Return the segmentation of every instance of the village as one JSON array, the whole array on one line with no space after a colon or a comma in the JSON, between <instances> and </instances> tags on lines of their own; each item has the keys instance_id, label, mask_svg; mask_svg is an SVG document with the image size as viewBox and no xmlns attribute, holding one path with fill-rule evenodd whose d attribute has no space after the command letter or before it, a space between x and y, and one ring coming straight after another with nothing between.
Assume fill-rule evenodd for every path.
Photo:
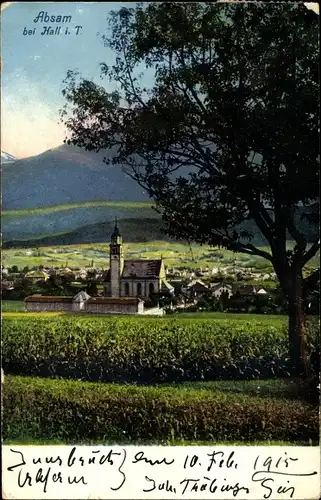
<instances>
[{"instance_id":1,"label":"village","mask_svg":"<svg viewBox=\"0 0 321 500\"><path fill-rule=\"evenodd\" d=\"M92 267L88 268L72 269L66 266L59 268L41 266L32 270L26 269L19 271L16 265L8 269L2 268L2 299L7 300L24 300L24 311L36 312L55 311L120 314L139 314L162 315L177 312L216 311L266 313L283 313L283 305L273 273L258 273L248 269L232 266L188 269L166 268L163 259L124 260L122 238L116 223L109 247L109 269L96 268Z\"/></svg>"}]
</instances>

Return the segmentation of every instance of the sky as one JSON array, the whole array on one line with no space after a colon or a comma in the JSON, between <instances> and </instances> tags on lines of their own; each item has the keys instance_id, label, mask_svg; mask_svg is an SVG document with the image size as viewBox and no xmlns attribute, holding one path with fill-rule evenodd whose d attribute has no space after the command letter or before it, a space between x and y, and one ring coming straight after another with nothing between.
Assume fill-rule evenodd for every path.
<instances>
[{"instance_id":1,"label":"sky","mask_svg":"<svg viewBox=\"0 0 321 500\"><path fill-rule=\"evenodd\" d=\"M62 144L65 137L65 128L59 121L59 109L63 106L64 102L61 92L68 69L77 69L83 77L90 79L112 91L112 84L100 79L100 62L111 64L114 59L114 54L102 44L101 36L108 33L107 19L110 11L120 9L125 3L99 2L78 3L74 2L8 2L6 8L2 10L1 19L2 72L1 77L2 92L1 103L1 150L20 158L35 155ZM71 16L71 22L64 23L48 22L44 19L34 22L41 12L50 16ZM45 26L53 28L62 26L60 34L42 34ZM126 2L126 6L135 6L135 3ZM309 4L309 8L316 8L317 4ZM35 30L33 35L22 33ZM76 35L76 26L82 27ZM70 34L64 34L67 27Z\"/></svg>"},{"instance_id":2,"label":"sky","mask_svg":"<svg viewBox=\"0 0 321 500\"><path fill-rule=\"evenodd\" d=\"M106 81L101 80L99 62L110 64L114 59L113 53L102 44L101 35L108 33L107 17L111 10L117 10L125 4L108 2L104 3L88 2L84 3L70 2L13 2L2 11L1 18L2 71L1 126L1 150L20 158L35 155L62 144L65 137L65 130L63 125L59 123L59 110L64 103L61 91L63 87L62 83L69 69L77 69L83 77L91 79L111 90L111 85ZM47 22L40 17L38 21L34 22L41 11L51 16L71 16L71 22ZM53 28L62 26L60 34L42 34L45 26ZM35 30L35 34L24 36L23 31ZM76 35L76 26L82 26L81 30ZM64 34L67 27L71 34ZM135 3L127 4L135 7Z\"/></svg>"}]
</instances>

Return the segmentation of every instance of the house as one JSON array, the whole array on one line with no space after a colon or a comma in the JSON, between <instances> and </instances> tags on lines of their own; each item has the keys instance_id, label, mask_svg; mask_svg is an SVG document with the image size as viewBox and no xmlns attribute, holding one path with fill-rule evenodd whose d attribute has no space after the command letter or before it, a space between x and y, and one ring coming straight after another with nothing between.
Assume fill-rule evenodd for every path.
<instances>
[{"instance_id":1,"label":"house","mask_svg":"<svg viewBox=\"0 0 321 500\"><path fill-rule=\"evenodd\" d=\"M28 271L30 272L26 273L25 278L33 282L34 283L36 283L40 281L47 281L49 278L50 277L48 273L43 270L37 270L33 271Z\"/></svg>"},{"instance_id":2,"label":"house","mask_svg":"<svg viewBox=\"0 0 321 500\"><path fill-rule=\"evenodd\" d=\"M72 280L76 279L75 278L75 274L72 270L67 267L64 268L57 271L57 276L67 279Z\"/></svg>"},{"instance_id":3,"label":"house","mask_svg":"<svg viewBox=\"0 0 321 500\"><path fill-rule=\"evenodd\" d=\"M76 279L83 279L83 280L87 278L87 270L85 269L80 269L80 270L76 272L75 280Z\"/></svg>"},{"instance_id":4,"label":"house","mask_svg":"<svg viewBox=\"0 0 321 500\"><path fill-rule=\"evenodd\" d=\"M223 295L221 294L227 294L228 298L230 298L232 294L232 286L230 285L226 285L219 283L217 284L213 284L212 288L211 286L213 296L218 299Z\"/></svg>"},{"instance_id":5,"label":"house","mask_svg":"<svg viewBox=\"0 0 321 500\"><path fill-rule=\"evenodd\" d=\"M124 260L123 251L123 242L116 222L113 234L111 235L110 252L110 268L104 275L104 297L138 297L146 299L154 294L165 293L163 294L173 293L173 288L166 280L166 274L163 259L147 260Z\"/></svg>"},{"instance_id":6,"label":"house","mask_svg":"<svg viewBox=\"0 0 321 500\"><path fill-rule=\"evenodd\" d=\"M252 285L233 285L232 289L233 293L234 296L239 297L244 297L255 296L257 292L255 287Z\"/></svg>"},{"instance_id":7,"label":"house","mask_svg":"<svg viewBox=\"0 0 321 500\"><path fill-rule=\"evenodd\" d=\"M44 269L45 272L50 276L56 276L57 272L56 269L52 268L47 268L49 269Z\"/></svg>"},{"instance_id":8,"label":"house","mask_svg":"<svg viewBox=\"0 0 321 500\"><path fill-rule=\"evenodd\" d=\"M202 296L211 294L211 289L204 284L201 280L193 280L193 281L189 283L185 289L185 293L186 293L188 297L193 298L200 297Z\"/></svg>"},{"instance_id":9,"label":"house","mask_svg":"<svg viewBox=\"0 0 321 500\"><path fill-rule=\"evenodd\" d=\"M85 292L82 291L73 297L33 295L25 298L24 303L26 312L72 312L100 314L144 314L144 301L136 297L123 297L119 298L105 297L91 297Z\"/></svg>"},{"instance_id":10,"label":"house","mask_svg":"<svg viewBox=\"0 0 321 500\"><path fill-rule=\"evenodd\" d=\"M2 290L4 290L9 291L14 289L14 285L15 285L14 281L7 280L3 280L1 286Z\"/></svg>"}]
</instances>

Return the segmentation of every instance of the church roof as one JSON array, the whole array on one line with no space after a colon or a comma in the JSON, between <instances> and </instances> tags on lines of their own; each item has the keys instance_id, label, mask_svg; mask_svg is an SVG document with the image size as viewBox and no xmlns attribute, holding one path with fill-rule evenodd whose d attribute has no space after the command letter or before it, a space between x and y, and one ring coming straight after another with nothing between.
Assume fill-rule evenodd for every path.
<instances>
[{"instance_id":1,"label":"church roof","mask_svg":"<svg viewBox=\"0 0 321 500\"><path fill-rule=\"evenodd\" d=\"M119 229L117 225L117 220L115 223L114 230L111 236L111 238L115 238L120 236L120 234Z\"/></svg>"},{"instance_id":2,"label":"church roof","mask_svg":"<svg viewBox=\"0 0 321 500\"><path fill-rule=\"evenodd\" d=\"M105 305L112 304L127 304L136 305L142 302L144 302L145 301L137 297L92 297L86 302L89 304L107 304Z\"/></svg>"},{"instance_id":3,"label":"church roof","mask_svg":"<svg viewBox=\"0 0 321 500\"><path fill-rule=\"evenodd\" d=\"M53 302L62 303L72 303L73 299L73 297L59 296L44 296L36 294L31 296L27 296L24 300L24 302L40 302L49 303Z\"/></svg>"},{"instance_id":4,"label":"church roof","mask_svg":"<svg viewBox=\"0 0 321 500\"><path fill-rule=\"evenodd\" d=\"M124 266L121 278L146 278L159 277L161 269L162 259L152 260L143 259L143 260L124 260Z\"/></svg>"}]
</instances>

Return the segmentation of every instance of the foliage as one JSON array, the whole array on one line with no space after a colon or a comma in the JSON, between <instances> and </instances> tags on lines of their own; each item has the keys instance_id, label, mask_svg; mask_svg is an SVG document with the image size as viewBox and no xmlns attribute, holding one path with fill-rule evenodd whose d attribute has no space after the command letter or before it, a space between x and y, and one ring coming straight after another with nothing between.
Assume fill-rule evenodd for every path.
<instances>
[{"instance_id":1,"label":"foliage","mask_svg":"<svg viewBox=\"0 0 321 500\"><path fill-rule=\"evenodd\" d=\"M31 316L25 315L21 317L4 317L2 362L5 372L19 374L43 376L79 378L85 380L117 381L134 381L145 383L164 381L195 380L209 380L225 378L254 378L288 373L287 345L287 328L281 318L273 324L267 319L261 321L253 317L246 321L218 320L195 318L191 322L188 318L174 317L157 318L113 317L50 316L50 320L46 315Z\"/></svg>"},{"instance_id":2,"label":"foliage","mask_svg":"<svg viewBox=\"0 0 321 500\"><path fill-rule=\"evenodd\" d=\"M102 74L119 83L121 92L109 93L86 79L79 82L77 73L69 72L63 94L66 99L66 108L61 114L71 134L70 142L91 150L117 146L113 161L130 165L132 175L145 187L156 202L169 234L203 243L218 244L231 249L262 256L271 261L279 245L285 246L287 230L296 243L295 253L289 250L288 261L306 259L307 240L296 227L295 208L299 205L310 206L318 196L318 17L300 5L220 4L201 3L185 4L166 2L121 9L110 17L112 35L103 41L117 54L115 66L102 65ZM253 219L271 247L272 256L243 241L252 237L251 232L236 230L241 223ZM141 87L135 71L141 63L154 78L151 88Z\"/></svg>"},{"instance_id":3,"label":"foliage","mask_svg":"<svg viewBox=\"0 0 321 500\"><path fill-rule=\"evenodd\" d=\"M233 383L228 386L213 385L162 387L142 387L88 383L72 381L15 377L7 376L4 395L3 437L5 441L16 440L43 440L54 439L73 443L82 442L89 443L93 440L114 441L118 443L140 440L164 442L176 440L223 442L227 444L232 441L285 440L300 443L318 440L318 409L291 396L290 385L278 380L276 394L262 381L250 385ZM267 395L263 394L259 385L266 386Z\"/></svg>"},{"instance_id":4,"label":"foliage","mask_svg":"<svg viewBox=\"0 0 321 500\"><path fill-rule=\"evenodd\" d=\"M301 307L302 291L302 268L320 249L318 225L319 187L319 43L318 16L300 4L272 3L209 3L150 2L131 8L122 8L110 17L111 37L105 39L106 45L116 53L116 63L112 66L102 63L102 74L118 84L120 90L111 93L87 80L79 80L75 72L68 73L63 94L66 99L66 109L62 110L62 117L70 133L69 143L94 151L115 147L113 162L127 165L132 175L154 200L164 222L167 234L190 241L222 246L231 250L261 256L272 264L289 302L289 351L293 370L297 373L307 372L303 311ZM241 224L253 221L270 247L264 252L253 243L253 231L244 229ZM153 78L153 84L147 88L141 85L137 70L142 65ZM310 223L315 227L313 242L309 247L306 229ZM298 224L298 207L304 207L305 228ZM294 249L287 247L288 234L295 241Z\"/></svg>"}]
</instances>

